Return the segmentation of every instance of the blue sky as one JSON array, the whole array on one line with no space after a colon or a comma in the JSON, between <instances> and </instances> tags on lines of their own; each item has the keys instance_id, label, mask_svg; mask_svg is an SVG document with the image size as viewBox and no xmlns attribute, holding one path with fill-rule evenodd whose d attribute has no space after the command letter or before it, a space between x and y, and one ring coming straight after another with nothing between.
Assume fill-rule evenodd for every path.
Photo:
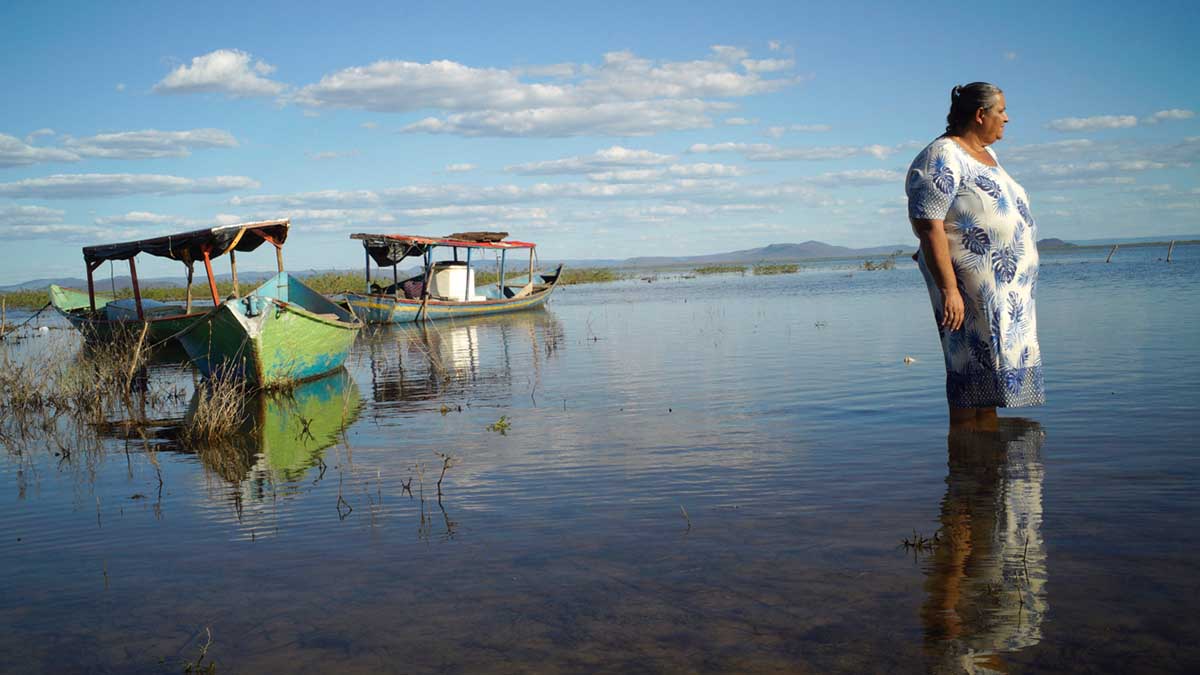
<instances>
[{"instance_id":1,"label":"blue sky","mask_svg":"<svg viewBox=\"0 0 1200 675\"><path fill-rule=\"evenodd\" d=\"M294 227L284 258L290 269L356 267L362 250L346 236L362 230L437 235L469 229L499 229L539 244L542 257L557 259L698 254L813 239L854 247L911 241L904 209L903 172L914 155L942 130L952 85L986 79L1005 89L1011 122L995 149L1006 168L1029 192L1041 236L1086 239L1200 232L1200 94L1195 87L1200 11L1187 3L762 3L646 2L630 10L575 3L290 3L5 3L0 9L0 82L4 89L0 121L0 284L84 273L79 247L246 220L290 216ZM178 264L138 260L141 274L177 274ZM238 261L246 268L271 268L274 256L265 253Z\"/></svg>"}]
</instances>

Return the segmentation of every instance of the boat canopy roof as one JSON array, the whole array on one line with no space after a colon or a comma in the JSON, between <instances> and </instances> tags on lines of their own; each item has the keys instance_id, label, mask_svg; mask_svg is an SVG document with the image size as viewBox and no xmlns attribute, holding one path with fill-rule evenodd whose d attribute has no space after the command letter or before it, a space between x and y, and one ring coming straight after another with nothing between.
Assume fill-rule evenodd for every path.
<instances>
[{"instance_id":1,"label":"boat canopy roof","mask_svg":"<svg viewBox=\"0 0 1200 675\"><path fill-rule=\"evenodd\" d=\"M502 240L508 233L473 232L453 234L445 237L430 237L396 234L370 234L358 233L350 235L351 238L361 240L370 257L380 266L390 266L398 263L407 257L424 255L427 250L436 247L499 249L531 249L537 246L533 243L510 240Z\"/></svg>"},{"instance_id":2,"label":"boat canopy roof","mask_svg":"<svg viewBox=\"0 0 1200 675\"><path fill-rule=\"evenodd\" d=\"M202 259L206 251L211 260L233 250L244 252L253 251L266 241L281 246L286 239L291 223L286 219L235 224L128 242L84 247L83 254L86 262L92 266L106 261L130 259L141 253L182 261L186 264Z\"/></svg>"}]
</instances>

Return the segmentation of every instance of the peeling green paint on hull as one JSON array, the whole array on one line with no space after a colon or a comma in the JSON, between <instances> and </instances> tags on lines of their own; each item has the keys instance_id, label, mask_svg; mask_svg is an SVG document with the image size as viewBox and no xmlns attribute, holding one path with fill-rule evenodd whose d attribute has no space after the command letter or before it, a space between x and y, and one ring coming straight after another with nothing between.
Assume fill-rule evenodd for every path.
<instances>
[{"instance_id":1,"label":"peeling green paint on hull","mask_svg":"<svg viewBox=\"0 0 1200 675\"><path fill-rule=\"evenodd\" d=\"M325 298L286 273L280 273L245 297L225 301L179 337L193 364L206 378L218 372L231 372L258 386L268 388L317 377L341 367L362 324L348 311Z\"/></svg>"}]
</instances>

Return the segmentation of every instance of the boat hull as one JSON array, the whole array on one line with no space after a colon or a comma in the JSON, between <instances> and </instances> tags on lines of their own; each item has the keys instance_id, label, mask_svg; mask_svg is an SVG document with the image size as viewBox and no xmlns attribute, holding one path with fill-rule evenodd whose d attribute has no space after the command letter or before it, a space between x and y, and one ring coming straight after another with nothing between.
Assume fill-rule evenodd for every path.
<instances>
[{"instance_id":1,"label":"boat hull","mask_svg":"<svg viewBox=\"0 0 1200 675\"><path fill-rule=\"evenodd\" d=\"M331 302L286 273L281 273L247 296L226 301L201 318L178 338L194 366L206 377L225 375L243 378L255 386L270 388L321 376L342 366L362 325L351 313Z\"/></svg>"},{"instance_id":2,"label":"boat hull","mask_svg":"<svg viewBox=\"0 0 1200 675\"><path fill-rule=\"evenodd\" d=\"M140 336L144 324L148 325L146 337L147 343L153 345L169 339L187 328L204 316L204 312L150 318L145 321L133 320L110 320L103 313L104 306L112 299L100 295L96 296L97 311L92 313L87 293L52 285L50 289L50 299L52 306L90 342L95 343L109 342L119 338Z\"/></svg>"}]
</instances>

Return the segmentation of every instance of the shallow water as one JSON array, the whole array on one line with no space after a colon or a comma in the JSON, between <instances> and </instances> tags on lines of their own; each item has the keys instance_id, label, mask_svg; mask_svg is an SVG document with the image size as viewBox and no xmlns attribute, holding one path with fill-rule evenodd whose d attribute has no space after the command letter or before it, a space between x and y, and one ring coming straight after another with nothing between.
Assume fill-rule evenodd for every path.
<instances>
[{"instance_id":1,"label":"shallow water","mask_svg":"<svg viewBox=\"0 0 1200 675\"><path fill-rule=\"evenodd\" d=\"M187 412L194 377L180 364L153 367L142 389L166 419L144 439L106 431L67 456L48 437L6 441L0 468L0 670L176 672L213 636L205 657L224 671L574 672L729 671L1194 670L1199 666L1200 467L1191 434L1200 397L1200 247L1177 246L1169 266L1157 249L1122 249L1107 266L1103 250L1044 254L1037 308L1049 403L1012 413L997 432L946 435L940 351L921 277L912 264L870 273L828 263L780 276L677 276L559 289L546 312L363 333L344 375L304 385L290 396L255 399L255 420L230 448L190 448L170 430ZM53 331L4 348L24 359L71 334ZM454 458L437 492L443 457Z\"/></svg>"}]
</instances>

